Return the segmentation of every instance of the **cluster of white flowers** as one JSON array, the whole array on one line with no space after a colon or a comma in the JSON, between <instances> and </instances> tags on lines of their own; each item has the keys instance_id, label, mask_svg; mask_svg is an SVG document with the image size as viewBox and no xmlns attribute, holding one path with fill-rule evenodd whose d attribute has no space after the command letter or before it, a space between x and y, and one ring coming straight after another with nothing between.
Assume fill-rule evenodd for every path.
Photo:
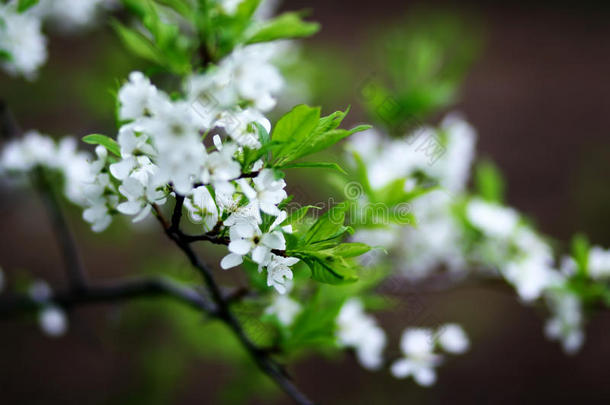
<instances>
[{"instance_id":1,"label":"cluster of white flowers","mask_svg":"<svg viewBox=\"0 0 610 405\"><path fill-rule=\"evenodd\" d=\"M436 183L440 186L410 201L418 226L390 224L383 228L362 229L357 231L353 238L371 245L382 246L391 251L390 259L406 278L421 279L442 267L449 270L448 275L458 278L466 276L468 269L482 270L502 277L514 287L523 302L530 303L543 297L553 317L548 321L546 331L549 337L561 340L567 353L572 353L580 347L584 338L582 331L583 322L582 305L577 295L565 292L562 287L573 272L576 265L573 259L564 260L572 269L558 269L557 260L549 243L533 229L519 212L513 208L469 195L466 189L473 158L476 135L472 127L456 115L449 115L441 124L438 130L426 127L418 129L403 139L392 140L373 130L356 135L349 147L358 153L366 165L368 180L374 190L378 190L397 180L404 179L405 191L410 192L423 177ZM591 279L603 281L610 277L610 251L594 246L590 251L587 271ZM379 257L369 253L366 263L375 264ZM479 235L473 244L473 229Z\"/></svg>"},{"instance_id":2,"label":"cluster of white flowers","mask_svg":"<svg viewBox=\"0 0 610 405\"><path fill-rule=\"evenodd\" d=\"M475 254L484 264L497 268L507 281L515 287L520 297L525 301L530 302L540 297L544 291L556 285L562 281L561 273L554 268L554 259L551 247L527 225L523 221L514 209L497 204L487 202L477 198L472 198L466 208L466 216L470 224L483 233L486 242L475 248Z\"/></svg>"},{"instance_id":3,"label":"cluster of white flowers","mask_svg":"<svg viewBox=\"0 0 610 405\"><path fill-rule=\"evenodd\" d=\"M43 22L50 19L58 27L63 30L71 30L80 29L90 24L101 6L111 7L116 2L111 0L41 0L34 6L22 12L18 12L18 0L12 0L5 4L0 4L0 66L8 73L15 76L21 75L30 80L35 78L38 70L46 61L47 57L46 38L42 31Z\"/></svg>"},{"instance_id":4,"label":"cluster of white flowers","mask_svg":"<svg viewBox=\"0 0 610 405\"><path fill-rule=\"evenodd\" d=\"M156 88L141 72L134 72L119 92L119 118L127 123L119 129L118 139L122 159L109 165L109 169L122 200L116 207L119 212L134 216L134 221L142 220L149 214L152 204L163 205L171 191L185 197L185 206L193 222L202 224L203 231L207 232L218 226L222 229L229 227L229 254L220 262L223 268L228 269L241 263L247 254L259 267L259 271L267 267L268 284L284 294L286 281L292 278L291 266L298 262L297 258L284 257L279 253L287 248L283 232L290 232L289 227L280 227L286 216L277 206L287 197L284 180L278 179L272 169L262 168L262 161L256 162L252 170L259 173L253 178L241 178L242 170L237 158L243 153L243 148L261 148L256 122L270 131L270 124L257 107L262 105L267 109L275 104L270 92L246 92L235 89L256 76L262 84L276 79L275 70L261 67L256 57L251 65L244 59L239 59L242 69L232 68L235 57L232 55L220 63L219 68L207 74L190 77L186 88L187 100L172 101L167 94ZM98 189L105 188L98 201L92 200L91 207L104 207L110 212L116 201L108 201L112 188L105 175L97 175ZM213 136L214 150L209 152L202 141L202 136L214 128L222 128L229 138L223 142L218 134ZM100 208L98 214L85 219L100 219L92 223L99 231L107 221L107 213ZM237 77L234 70L244 71L246 66L257 67L248 79ZM261 212L276 219L270 227L263 233ZM212 95L224 94L222 104L202 104L202 100L211 100ZM235 106L244 100L253 106L243 110Z\"/></svg>"},{"instance_id":5,"label":"cluster of white flowers","mask_svg":"<svg viewBox=\"0 0 610 405\"><path fill-rule=\"evenodd\" d=\"M82 186L88 179L89 165L87 153L77 150L77 144L74 138L66 137L57 143L51 138L34 131L28 131L22 138L11 141L6 144L0 155L0 174L6 174L20 180L28 173L37 167L45 167L62 173L64 178L64 191L67 197L75 203L79 204L83 202Z\"/></svg>"},{"instance_id":6,"label":"cluster of white flowers","mask_svg":"<svg viewBox=\"0 0 610 405\"><path fill-rule=\"evenodd\" d=\"M347 300L341 308L336 320L337 327L336 336L340 345L355 349L357 357L363 367L374 371L383 365L383 351L386 345L386 337L385 333L377 324L374 318L364 312L362 302L356 298Z\"/></svg>"},{"instance_id":7,"label":"cluster of white flowers","mask_svg":"<svg viewBox=\"0 0 610 405\"><path fill-rule=\"evenodd\" d=\"M355 240L391 250L397 266L407 278L418 279L428 276L431 271L443 265L454 271L462 270L464 262L460 242L463 238L461 228L453 213L453 206L455 198L466 186L473 157L476 134L473 128L458 115L452 114L445 118L438 131L429 127L419 128L404 139L391 140L372 130L356 134L350 144L350 148L359 153L367 168L368 181L374 189L380 189L396 180L405 179L405 191L410 192L417 184L417 175L423 173L433 181L437 182L442 188L423 195L413 201L412 210L418 223L417 227L407 226L393 226L380 229L358 231L354 236Z\"/></svg>"},{"instance_id":8,"label":"cluster of white flowers","mask_svg":"<svg viewBox=\"0 0 610 405\"><path fill-rule=\"evenodd\" d=\"M0 59L2 68L11 75L22 75L29 79L34 79L38 68L47 60L46 39L42 33L41 27L42 23L40 19L31 12L18 13L16 9L16 2L12 2L7 4L0 4L0 53L1 51Z\"/></svg>"},{"instance_id":9,"label":"cluster of white flowers","mask_svg":"<svg viewBox=\"0 0 610 405\"><path fill-rule=\"evenodd\" d=\"M566 291L558 290L551 290L545 294L547 301L547 305L553 315L546 323L545 328L545 332L548 338L561 341L564 351L570 355L578 351L584 342L582 305L578 296Z\"/></svg>"},{"instance_id":10,"label":"cluster of white flowers","mask_svg":"<svg viewBox=\"0 0 610 405\"><path fill-rule=\"evenodd\" d=\"M153 205L162 206L170 195L182 195L189 220L202 225L203 232L229 233L229 253L220 264L225 269L239 265L247 255L259 266L259 272L266 268L268 285L283 293L292 277L291 267L298 262L297 258L283 256L286 245L284 233L291 232L290 226L281 226L288 214L277 207L286 198L285 183L272 169L264 168L261 159L247 168L248 175L244 177L239 159L244 155L244 148L257 149L261 147L259 129L271 130L270 121L262 114L275 106L277 93L283 85L282 77L271 62L275 46L262 44L239 48L204 73L192 75L185 80L185 98L175 100L152 84L141 72L133 72L118 93L120 127L117 138L120 154L119 158L110 155L105 146L97 146L95 158L76 151L74 140L63 140L57 145L49 138L32 132L6 146L0 160L0 168L7 172L26 172L38 165L56 169L66 176L66 193L70 199L84 208L83 217L97 233L108 227L116 213L132 216L134 223L148 217ZM213 129L220 132L212 136L214 146L207 148L203 141ZM263 214L275 218L271 226L263 228ZM226 136L223 142L220 133Z\"/></svg>"},{"instance_id":11,"label":"cluster of white flowers","mask_svg":"<svg viewBox=\"0 0 610 405\"><path fill-rule=\"evenodd\" d=\"M434 384L436 380L436 367L440 365L443 359L442 355L435 352L435 348L438 346L445 351L452 354L461 354L468 350L470 344L467 336L463 329L457 324L448 324L440 327L435 331L431 329L423 328L409 328L404 331L400 343L400 347L404 357L397 360L392 364L391 369L392 374L397 378L404 378L412 376L417 383L422 386L429 386Z\"/></svg>"}]
</instances>

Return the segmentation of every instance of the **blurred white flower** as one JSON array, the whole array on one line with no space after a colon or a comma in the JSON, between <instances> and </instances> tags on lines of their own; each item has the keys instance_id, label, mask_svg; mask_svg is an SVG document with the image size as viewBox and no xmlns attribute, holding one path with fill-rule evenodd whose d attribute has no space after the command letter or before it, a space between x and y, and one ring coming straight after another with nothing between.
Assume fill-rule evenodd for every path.
<instances>
[{"instance_id":1,"label":"blurred white flower","mask_svg":"<svg viewBox=\"0 0 610 405\"><path fill-rule=\"evenodd\" d=\"M566 291L556 290L550 291L546 294L548 307L553 315L546 323L545 328L545 332L548 338L554 340L559 340L562 344L564 351L568 354L574 354L580 349L584 341L584 334L582 330L583 320L582 305L578 296Z\"/></svg>"},{"instance_id":2,"label":"blurred white flower","mask_svg":"<svg viewBox=\"0 0 610 405\"><path fill-rule=\"evenodd\" d=\"M63 335L67 331L68 323L67 318L64 311L58 307L54 306L46 306L40 311L38 320L41 328L44 333L51 337L58 337Z\"/></svg>"},{"instance_id":3,"label":"blurred white flower","mask_svg":"<svg viewBox=\"0 0 610 405\"><path fill-rule=\"evenodd\" d=\"M275 295L271 304L265 310L265 314L273 315L276 316L280 323L286 326L290 326L294 321L297 315L301 312L302 308L298 302L286 295Z\"/></svg>"},{"instance_id":4,"label":"blurred white flower","mask_svg":"<svg viewBox=\"0 0 610 405\"><path fill-rule=\"evenodd\" d=\"M519 221L519 216L517 212L511 208L501 206L497 204L490 203L474 197L468 204L466 208L466 212L467 218L473 226L479 229L485 234L492 237L507 238L510 234L514 232Z\"/></svg>"},{"instance_id":5,"label":"blurred white flower","mask_svg":"<svg viewBox=\"0 0 610 405\"><path fill-rule=\"evenodd\" d=\"M468 337L462 327L457 324L447 324L439 327L439 332L438 341L443 350L453 354L461 354L465 352L469 349L470 343Z\"/></svg>"},{"instance_id":6,"label":"blurred white flower","mask_svg":"<svg viewBox=\"0 0 610 405\"><path fill-rule=\"evenodd\" d=\"M606 279L610 278L610 249L608 250L602 248L598 246L592 246L589 252L588 263L588 269L589 275L593 278L597 280L602 279Z\"/></svg>"},{"instance_id":7,"label":"blurred white flower","mask_svg":"<svg viewBox=\"0 0 610 405\"><path fill-rule=\"evenodd\" d=\"M45 281L41 280L35 280L28 288L28 294L31 299L39 303L43 303L49 300L52 294L52 290L49 285Z\"/></svg>"},{"instance_id":8,"label":"blurred white flower","mask_svg":"<svg viewBox=\"0 0 610 405\"><path fill-rule=\"evenodd\" d=\"M435 367L439 365L442 357L434 353L434 338L433 333L430 329L418 328L411 328L404 331L401 338L400 347L405 357L394 362L391 367L392 374L397 378L404 378L412 376L417 383L422 386L428 386L433 385L436 381L436 374Z\"/></svg>"},{"instance_id":9,"label":"blurred white flower","mask_svg":"<svg viewBox=\"0 0 610 405\"><path fill-rule=\"evenodd\" d=\"M380 368L383 363L383 351L386 345L386 336L383 330L376 324L375 319L364 312L362 302L358 299L352 298L343 305L336 319L337 329L336 335L340 345L353 348L355 349L357 357L362 366L367 369L374 370Z\"/></svg>"},{"instance_id":10,"label":"blurred white flower","mask_svg":"<svg viewBox=\"0 0 610 405\"><path fill-rule=\"evenodd\" d=\"M11 75L21 75L28 79L32 80L36 77L37 71L47 58L46 39L42 33L41 28L41 21L29 10L20 14L16 10L16 1L8 4L0 4L0 51L6 53L6 57L0 58L1 61L0 66Z\"/></svg>"}]
</instances>

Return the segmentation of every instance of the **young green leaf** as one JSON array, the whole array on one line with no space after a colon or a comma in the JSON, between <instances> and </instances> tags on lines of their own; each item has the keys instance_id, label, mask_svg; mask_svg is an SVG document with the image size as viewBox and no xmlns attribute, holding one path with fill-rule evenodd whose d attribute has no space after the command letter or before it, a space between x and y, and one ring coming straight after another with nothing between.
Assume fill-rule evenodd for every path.
<instances>
[{"instance_id":1,"label":"young green leaf","mask_svg":"<svg viewBox=\"0 0 610 405\"><path fill-rule=\"evenodd\" d=\"M340 172L343 174L347 174L344 169L341 168L337 163L327 162L304 162L300 163L292 163L277 167L281 169L296 168L322 168L335 170Z\"/></svg>"},{"instance_id":2,"label":"young green leaf","mask_svg":"<svg viewBox=\"0 0 610 405\"><path fill-rule=\"evenodd\" d=\"M340 256L330 254L328 251L307 251L295 255L301 259L307 264L311 271L311 278L317 281L328 284L342 284L355 282L359 279L355 273L355 266L344 258Z\"/></svg>"},{"instance_id":3,"label":"young green leaf","mask_svg":"<svg viewBox=\"0 0 610 405\"><path fill-rule=\"evenodd\" d=\"M477 167L475 176L476 178L476 183L479 194L486 200L492 202L501 203L503 202L504 184L500 171L493 163L488 161L479 163Z\"/></svg>"},{"instance_id":4,"label":"young green leaf","mask_svg":"<svg viewBox=\"0 0 610 405\"><path fill-rule=\"evenodd\" d=\"M164 61L162 54L150 40L142 34L135 30L127 27L117 21L113 21L112 25L115 30L126 47L136 55L149 61L153 62L158 65L163 65Z\"/></svg>"},{"instance_id":5,"label":"young green leaf","mask_svg":"<svg viewBox=\"0 0 610 405\"><path fill-rule=\"evenodd\" d=\"M304 236L304 243L306 246L331 240L339 237L350 229L344 225L347 205L343 204L339 204L330 209L314 223Z\"/></svg>"},{"instance_id":6,"label":"young green leaf","mask_svg":"<svg viewBox=\"0 0 610 405\"><path fill-rule=\"evenodd\" d=\"M18 2L17 9L18 13L22 13L26 11L35 5L40 1L38 0L19 0Z\"/></svg>"},{"instance_id":7,"label":"young green leaf","mask_svg":"<svg viewBox=\"0 0 610 405\"><path fill-rule=\"evenodd\" d=\"M104 146L106 149L117 156L121 156L120 152L120 148L118 144L115 140L104 135L98 134L91 134L83 137L82 139L85 143Z\"/></svg>"},{"instance_id":8,"label":"young green leaf","mask_svg":"<svg viewBox=\"0 0 610 405\"><path fill-rule=\"evenodd\" d=\"M574 236L572 243L572 255L577 264L578 268L578 273L586 276L588 272L588 266L590 246L589 242L585 236L580 234Z\"/></svg>"},{"instance_id":9,"label":"young green leaf","mask_svg":"<svg viewBox=\"0 0 610 405\"><path fill-rule=\"evenodd\" d=\"M259 141L263 147L264 146L267 145L271 140L271 138L268 132L259 122L255 121L254 124L256 127L258 131L259 137Z\"/></svg>"},{"instance_id":10,"label":"young green leaf","mask_svg":"<svg viewBox=\"0 0 610 405\"><path fill-rule=\"evenodd\" d=\"M298 13L292 12L287 12L253 29L251 33L247 36L246 43L248 44L272 41L280 39L293 38L298 38L310 36L316 33L320 27L318 23L307 22L303 21Z\"/></svg>"}]
</instances>

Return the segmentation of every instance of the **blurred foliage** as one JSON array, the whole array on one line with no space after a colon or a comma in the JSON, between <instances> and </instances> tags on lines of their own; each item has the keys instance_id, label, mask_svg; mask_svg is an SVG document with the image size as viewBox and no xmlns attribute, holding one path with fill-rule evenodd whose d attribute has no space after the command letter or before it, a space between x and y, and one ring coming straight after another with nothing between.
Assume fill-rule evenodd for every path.
<instances>
[{"instance_id":1,"label":"blurred foliage","mask_svg":"<svg viewBox=\"0 0 610 405\"><path fill-rule=\"evenodd\" d=\"M424 120L432 114L453 104L456 100L458 91L468 70L482 47L481 30L471 19L463 19L453 14L419 12L411 15L404 23L383 31L375 37L374 44L370 49L374 50L375 72L366 79L361 88L361 96L365 109L371 118L387 129L390 134L403 135L404 131Z\"/></svg>"}]
</instances>

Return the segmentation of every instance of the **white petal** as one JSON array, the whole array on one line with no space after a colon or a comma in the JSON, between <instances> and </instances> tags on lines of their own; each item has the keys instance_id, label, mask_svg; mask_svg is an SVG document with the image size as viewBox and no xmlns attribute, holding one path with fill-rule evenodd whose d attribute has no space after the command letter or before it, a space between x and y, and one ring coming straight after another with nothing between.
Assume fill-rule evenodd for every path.
<instances>
[{"instance_id":1,"label":"white petal","mask_svg":"<svg viewBox=\"0 0 610 405\"><path fill-rule=\"evenodd\" d=\"M252 260L257 263L260 264L264 264L268 261L269 257L270 251L269 249L262 246L258 246L253 249L252 254Z\"/></svg>"},{"instance_id":2,"label":"white petal","mask_svg":"<svg viewBox=\"0 0 610 405\"><path fill-rule=\"evenodd\" d=\"M229 250L233 253L240 254L238 255L243 255L247 254L250 250L252 246L252 243L248 240L242 239L238 239L240 240L235 240L230 242L228 246Z\"/></svg>"},{"instance_id":3,"label":"white petal","mask_svg":"<svg viewBox=\"0 0 610 405\"><path fill-rule=\"evenodd\" d=\"M135 158L128 158L116 163L110 165L110 171L112 175L116 178L120 180L125 180L133 169L135 165Z\"/></svg>"},{"instance_id":4,"label":"white petal","mask_svg":"<svg viewBox=\"0 0 610 405\"><path fill-rule=\"evenodd\" d=\"M414 378L417 383L422 386L429 386L433 385L436 381L436 373L434 369L430 368L423 367L418 369L414 373Z\"/></svg>"},{"instance_id":5,"label":"white petal","mask_svg":"<svg viewBox=\"0 0 610 405\"><path fill-rule=\"evenodd\" d=\"M128 201L122 203L117 206L117 210L122 213L128 215L134 215L138 213L142 209L142 205L138 202L134 201Z\"/></svg>"},{"instance_id":6,"label":"white petal","mask_svg":"<svg viewBox=\"0 0 610 405\"><path fill-rule=\"evenodd\" d=\"M268 234L264 234L261 241L264 245L272 249L285 250L286 246L285 239L282 233L276 231Z\"/></svg>"},{"instance_id":7,"label":"white petal","mask_svg":"<svg viewBox=\"0 0 610 405\"><path fill-rule=\"evenodd\" d=\"M222 259L220 264L222 269L228 269L237 266L243 262L243 259L241 255L230 253Z\"/></svg>"}]
</instances>

